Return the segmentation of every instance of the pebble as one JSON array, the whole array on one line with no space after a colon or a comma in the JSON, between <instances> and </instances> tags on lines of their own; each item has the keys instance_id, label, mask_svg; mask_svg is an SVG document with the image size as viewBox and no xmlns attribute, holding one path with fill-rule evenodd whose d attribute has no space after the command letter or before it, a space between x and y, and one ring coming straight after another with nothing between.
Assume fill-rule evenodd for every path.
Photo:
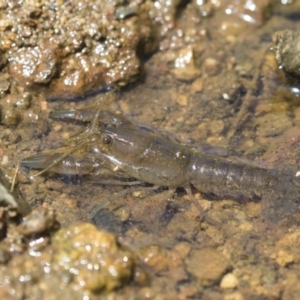
<instances>
[{"instance_id":1,"label":"pebble","mask_svg":"<svg viewBox=\"0 0 300 300\"><path fill-rule=\"evenodd\" d=\"M227 273L229 274L224 275L221 281L220 286L223 289L230 289L235 288L238 284L238 280L236 276L232 273Z\"/></svg>"},{"instance_id":2,"label":"pebble","mask_svg":"<svg viewBox=\"0 0 300 300\"><path fill-rule=\"evenodd\" d=\"M188 99L186 95L180 94L177 98L177 100L176 100L179 105L185 107L183 106L187 106L188 102Z\"/></svg>"},{"instance_id":3,"label":"pebble","mask_svg":"<svg viewBox=\"0 0 300 300\"><path fill-rule=\"evenodd\" d=\"M194 53L192 47L187 47L185 48L180 50L174 63L174 69L172 70L171 71L175 77L179 80L188 81L196 79L200 74L200 70L197 67L195 63L194 57Z\"/></svg>"},{"instance_id":4,"label":"pebble","mask_svg":"<svg viewBox=\"0 0 300 300\"><path fill-rule=\"evenodd\" d=\"M213 120L210 125L210 130L211 134L215 135L218 134L219 134L224 130L225 126L224 121L222 120Z\"/></svg>"},{"instance_id":5,"label":"pebble","mask_svg":"<svg viewBox=\"0 0 300 300\"><path fill-rule=\"evenodd\" d=\"M192 251L189 257L186 261L187 265L187 270L194 276L198 279L199 284L204 286L208 286L220 281L222 277L225 272L231 269L231 265L229 261L218 251L213 248L203 248L205 249L196 250Z\"/></svg>"},{"instance_id":6,"label":"pebble","mask_svg":"<svg viewBox=\"0 0 300 300\"><path fill-rule=\"evenodd\" d=\"M25 235L25 236L38 235L42 233L58 230L57 229L59 226L54 211L48 210L42 207L38 207L30 213L30 214L23 218L23 220L19 226L18 227L19 232Z\"/></svg>"},{"instance_id":7,"label":"pebble","mask_svg":"<svg viewBox=\"0 0 300 300\"><path fill-rule=\"evenodd\" d=\"M182 265L182 260L178 253L175 251L169 251L159 246L155 245L151 245L146 247L139 250L139 256L143 263L157 272L165 271L170 270L175 268L176 269Z\"/></svg>"},{"instance_id":8,"label":"pebble","mask_svg":"<svg viewBox=\"0 0 300 300\"><path fill-rule=\"evenodd\" d=\"M213 76L217 75L220 71L220 64L216 59L212 58L207 58L204 62L204 67L205 73L209 75L209 76Z\"/></svg>"},{"instance_id":9,"label":"pebble","mask_svg":"<svg viewBox=\"0 0 300 300\"><path fill-rule=\"evenodd\" d=\"M202 78L198 78L192 83L192 87L193 91L199 93L203 91L204 83L203 84L203 80Z\"/></svg>"},{"instance_id":10,"label":"pebble","mask_svg":"<svg viewBox=\"0 0 300 300\"><path fill-rule=\"evenodd\" d=\"M279 250L278 253L271 255L271 258L274 258L279 266L284 267L285 267L291 264L295 261L294 255L285 250Z\"/></svg>"}]
</instances>

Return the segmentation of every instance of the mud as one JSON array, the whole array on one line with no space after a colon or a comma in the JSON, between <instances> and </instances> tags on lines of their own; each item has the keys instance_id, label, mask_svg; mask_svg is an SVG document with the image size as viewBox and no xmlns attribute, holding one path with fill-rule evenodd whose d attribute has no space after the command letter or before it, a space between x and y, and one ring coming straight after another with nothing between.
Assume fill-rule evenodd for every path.
<instances>
[{"instance_id":1,"label":"mud","mask_svg":"<svg viewBox=\"0 0 300 300\"><path fill-rule=\"evenodd\" d=\"M299 2L284 5L280 1L253 1L255 10L245 7L247 1L207 1L201 6L199 1L117 2L108 8L100 1L94 3L104 10L101 20L108 20L115 24L114 30L105 33L106 38L124 28L126 37L136 36L136 39L125 40L113 64L119 70L116 77L107 79L108 69L104 73L102 64L81 71L85 62L93 58L93 50L102 43L101 37L92 37L87 32L84 40L82 28L73 17L79 15L79 20L90 20L87 24L95 24L88 1L80 8L68 1L68 8L58 1L53 7L46 0L35 4L25 1L22 4L12 1L0 2L1 13L5 18L1 20L0 92L1 93L0 166L12 174L21 159L47 149L61 147L71 136L83 131L86 125L49 119L49 113L55 109L68 109L95 103L103 94L85 96L94 90L128 84L115 94L115 99L110 103L110 110L119 110L137 121L171 133L192 145L210 145L215 151L273 168L288 170L297 174L299 163L299 88L278 69L272 37L276 31L295 30L299 27L299 17L295 12L299 10ZM123 269L117 282L96 271L88 272L88 266L79 262L81 258L94 266L94 257L83 251L70 262L77 264L79 275L70 275L64 261L57 253L77 255L76 248L70 241L62 244L54 237L58 229L27 235L18 228L24 219L13 209L3 208L3 219L0 219L0 299L57 299L64 296L79 299L284 299L284 300L299 298L299 212L277 224L268 224L260 218L260 203L238 203L232 199L212 200L194 190L194 195L206 213L205 222L200 222L198 210L189 201L188 196L179 189L174 197L166 199L165 192L146 195L140 190L110 203L103 212L97 223L99 232L91 224L83 223L96 236L105 228L117 237L122 249L118 254L130 253L132 264ZM91 183L83 177L46 174L31 179L22 167L19 171L16 188L31 207L54 211L64 233L74 232L76 222L88 222L87 216L94 205L104 201L113 194L123 190L123 187ZM64 26L69 23L72 30L61 36L50 20L59 17ZM24 78L23 63L34 54L31 76ZM99 275L95 286L95 281L83 286L77 285L82 278L86 281L95 272ZM63 40L64 47L49 45L48 41L52 37ZM26 13L20 26L15 21L16 15L23 7ZM73 82L77 71L79 84L65 86L64 79L69 78ZM114 50L120 35L109 39ZM140 55L139 45L149 39L149 47L143 47ZM47 266L53 264L58 267L47 274ZM119 59L124 50L128 60ZM77 235L72 236L72 241L76 244ZM40 242L32 243L37 235ZM89 51L83 51L90 44ZM48 221L41 228L47 228Z\"/></svg>"}]
</instances>

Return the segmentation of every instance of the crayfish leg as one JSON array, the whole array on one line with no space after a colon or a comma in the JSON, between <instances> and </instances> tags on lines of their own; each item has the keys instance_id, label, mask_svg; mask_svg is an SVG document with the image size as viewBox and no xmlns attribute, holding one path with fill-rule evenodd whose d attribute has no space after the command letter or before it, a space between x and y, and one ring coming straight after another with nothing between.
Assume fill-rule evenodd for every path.
<instances>
[{"instance_id":1,"label":"crayfish leg","mask_svg":"<svg viewBox=\"0 0 300 300\"><path fill-rule=\"evenodd\" d=\"M195 205L199 212L200 217L200 221L202 221L204 217L204 211L201 206L197 200L194 196L193 194L190 186L186 187L185 188L185 189L192 203Z\"/></svg>"}]
</instances>

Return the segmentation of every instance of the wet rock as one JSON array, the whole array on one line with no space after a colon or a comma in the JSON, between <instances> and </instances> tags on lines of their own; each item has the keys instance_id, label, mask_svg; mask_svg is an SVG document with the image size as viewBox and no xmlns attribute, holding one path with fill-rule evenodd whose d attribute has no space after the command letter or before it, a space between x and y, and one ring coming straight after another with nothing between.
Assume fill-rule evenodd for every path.
<instances>
[{"instance_id":1,"label":"wet rock","mask_svg":"<svg viewBox=\"0 0 300 300\"><path fill-rule=\"evenodd\" d=\"M240 1L235 1L233 4L232 1L225 1L224 10L229 15L233 15L237 16L241 19L249 24L254 24L258 26L262 25L268 15L270 7L273 1L269 0L255 0L251 1L251 5L248 4L250 3L246 0L242 0Z\"/></svg>"},{"instance_id":2,"label":"wet rock","mask_svg":"<svg viewBox=\"0 0 300 300\"><path fill-rule=\"evenodd\" d=\"M167 271L174 268L177 268L183 264L182 260L180 256L177 252L173 251L168 251L165 249L159 246L155 245L150 245L150 246L143 248L139 250L139 256L142 261L147 265L157 272Z\"/></svg>"},{"instance_id":3,"label":"wet rock","mask_svg":"<svg viewBox=\"0 0 300 300\"><path fill-rule=\"evenodd\" d=\"M61 298L79 300L84 298L84 291L80 289L75 290L71 283L64 282L60 274L61 270L57 272L55 270L51 270L51 251L49 250L35 257L31 257L27 254L13 257L6 265L0 266L0 282L2 282L0 293L1 299L54 299L52 300Z\"/></svg>"},{"instance_id":4,"label":"wet rock","mask_svg":"<svg viewBox=\"0 0 300 300\"><path fill-rule=\"evenodd\" d=\"M121 234L122 222L117 215L110 211L106 209L102 209L95 214L91 220L93 224L95 224L97 228L100 228L108 231L114 234Z\"/></svg>"},{"instance_id":5,"label":"wet rock","mask_svg":"<svg viewBox=\"0 0 300 300\"><path fill-rule=\"evenodd\" d=\"M31 100L32 98L32 94L28 92L24 92L20 95L16 95L15 97L14 106L20 110L25 110L30 107Z\"/></svg>"},{"instance_id":6,"label":"wet rock","mask_svg":"<svg viewBox=\"0 0 300 300\"><path fill-rule=\"evenodd\" d=\"M12 107L8 107L6 108L1 110L1 116L0 121L1 119L1 124L8 126L13 126L17 125L20 121L20 117L21 119L20 113Z\"/></svg>"},{"instance_id":7,"label":"wet rock","mask_svg":"<svg viewBox=\"0 0 300 300\"><path fill-rule=\"evenodd\" d=\"M201 74L200 70L197 67L195 61L194 52L192 47L188 47L180 50L174 63L174 67L171 71L175 76L178 80L189 81L193 80Z\"/></svg>"},{"instance_id":8,"label":"wet rock","mask_svg":"<svg viewBox=\"0 0 300 300\"><path fill-rule=\"evenodd\" d=\"M74 276L73 281L79 286L93 292L106 291L110 291L129 283L134 273L135 263L135 259L132 252L118 244L115 236L109 233L102 231L98 231L94 225L86 223L71 226L61 230L53 236L52 243L56 250L53 257L54 264L61 266L65 270Z\"/></svg>"},{"instance_id":9,"label":"wet rock","mask_svg":"<svg viewBox=\"0 0 300 300\"><path fill-rule=\"evenodd\" d=\"M19 83L28 86L35 84L45 84L49 82L56 73L57 69L57 59L56 55L57 47L55 44L50 44L46 43L42 46L21 48L15 51L13 51L10 57L10 73L13 78Z\"/></svg>"},{"instance_id":10,"label":"wet rock","mask_svg":"<svg viewBox=\"0 0 300 300\"><path fill-rule=\"evenodd\" d=\"M59 224L56 218L55 214L52 210L48 210L42 207L38 207L38 208L32 211L28 216L24 217L22 222L21 223L18 227L19 232L27 236L37 236L43 234L48 234L51 232L55 231L59 228Z\"/></svg>"},{"instance_id":11,"label":"wet rock","mask_svg":"<svg viewBox=\"0 0 300 300\"><path fill-rule=\"evenodd\" d=\"M119 244L113 235L103 231L98 231L93 225L86 223L84 224L79 224L57 231L52 240L52 245L46 244L37 251L30 246L29 251L25 251L22 256L16 255L10 250L11 254L7 252L6 247L0 244L0 278L1 286L0 293L1 299L8 299L13 294L13 299L19 298L28 299L58 299L61 297L75 299L83 299L84 295L89 298L95 293L104 292L109 292L126 284L133 281L135 284L144 285L149 283L148 276L138 263L138 261L133 252ZM41 237L28 243L35 243L39 240L46 238L43 234Z\"/></svg>"},{"instance_id":12,"label":"wet rock","mask_svg":"<svg viewBox=\"0 0 300 300\"><path fill-rule=\"evenodd\" d=\"M122 5L118 2L95 1L92 3L85 0L78 5L77 1L66 2L60 1L53 3L48 1L33 5L23 1L12 6L8 5L3 13L6 17L1 19L0 26L1 37L0 50L0 65L3 59L3 65L8 64L8 70L15 83L24 87L34 89L46 90L49 98L65 97L69 98L94 90L99 90L109 85L115 84L122 86L134 81L141 74L141 62L139 58L151 54L157 49L159 34L157 27L156 13L152 1L142 1L135 5Z\"/></svg>"},{"instance_id":13,"label":"wet rock","mask_svg":"<svg viewBox=\"0 0 300 300\"><path fill-rule=\"evenodd\" d=\"M274 258L279 266L285 267L295 262L296 261L296 257L291 252L284 250L279 250L278 252L270 256L272 257L270 258Z\"/></svg>"},{"instance_id":14,"label":"wet rock","mask_svg":"<svg viewBox=\"0 0 300 300\"><path fill-rule=\"evenodd\" d=\"M238 22L238 20L242 21L249 24L253 24L259 26L264 22L269 14L269 10L271 6L272 2L271 0L255 0L251 1L251 6L247 0L243 0L235 1L226 0L221 2L209 1L195 1L201 13L206 12L207 17L214 12L220 11L228 16L228 22L231 17L231 22ZM240 26L237 23L235 26L236 27Z\"/></svg>"},{"instance_id":15,"label":"wet rock","mask_svg":"<svg viewBox=\"0 0 300 300\"><path fill-rule=\"evenodd\" d=\"M165 35L169 30L170 29L174 27L175 19L176 19L176 15L178 12L178 7L185 2L181 0L159 0L154 2L155 5L153 5L150 10L150 15L157 20L157 21L161 26L160 30L162 35Z\"/></svg>"},{"instance_id":16,"label":"wet rock","mask_svg":"<svg viewBox=\"0 0 300 300\"><path fill-rule=\"evenodd\" d=\"M25 92L21 92L23 93L18 93L10 94L6 95L1 101L1 121L0 119L1 124L8 126L14 126L18 124L22 119L21 114L30 106L31 98L31 93Z\"/></svg>"},{"instance_id":17,"label":"wet rock","mask_svg":"<svg viewBox=\"0 0 300 300\"><path fill-rule=\"evenodd\" d=\"M205 248L207 249L195 250L192 251L189 257L186 261L188 270L191 274L197 278L198 282L202 285L207 286L211 285L220 281L222 277L225 272L231 269L231 266L228 260L218 251L214 249L210 248Z\"/></svg>"},{"instance_id":18,"label":"wet rock","mask_svg":"<svg viewBox=\"0 0 300 300\"><path fill-rule=\"evenodd\" d=\"M279 68L283 69L288 73L295 76L300 77L300 32L296 31L288 30L278 31L278 32L274 33L273 37L273 41L274 45L275 55Z\"/></svg>"},{"instance_id":19,"label":"wet rock","mask_svg":"<svg viewBox=\"0 0 300 300\"><path fill-rule=\"evenodd\" d=\"M226 34L229 39L233 38L239 33L241 33L248 29L249 31L249 25L253 28L260 26L265 22L270 14L270 8L273 3L271 0L252 0L251 3L246 0L230 1L232 0L218 1L200 1L194 0L192 4L198 12L199 16L204 18L209 17L214 17L215 25L218 24L217 26L221 29L220 31Z\"/></svg>"},{"instance_id":20,"label":"wet rock","mask_svg":"<svg viewBox=\"0 0 300 300\"><path fill-rule=\"evenodd\" d=\"M124 19L131 16L136 15L137 12L135 7L123 6L117 8L115 14L118 20L119 19Z\"/></svg>"}]
</instances>

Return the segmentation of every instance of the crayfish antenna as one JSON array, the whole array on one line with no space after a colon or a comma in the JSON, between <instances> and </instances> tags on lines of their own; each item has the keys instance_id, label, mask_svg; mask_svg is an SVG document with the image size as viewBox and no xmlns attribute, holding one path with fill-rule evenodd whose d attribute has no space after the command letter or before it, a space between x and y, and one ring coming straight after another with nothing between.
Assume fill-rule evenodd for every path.
<instances>
[{"instance_id":1,"label":"crayfish antenna","mask_svg":"<svg viewBox=\"0 0 300 300\"><path fill-rule=\"evenodd\" d=\"M186 190L189 197L191 201L196 207L199 211L200 218L200 222L202 222L204 218L205 213L203 209L197 200L192 193L190 185L189 187L185 187L185 191Z\"/></svg>"},{"instance_id":2,"label":"crayfish antenna","mask_svg":"<svg viewBox=\"0 0 300 300\"><path fill-rule=\"evenodd\" d=\"M19 170L20 164L20 162L19 162L15 170L12 180L10 189L10 193L11 193L15 190L14 189L16 182L17 178L17 174Z\"/></svg>"}]
</instances>

